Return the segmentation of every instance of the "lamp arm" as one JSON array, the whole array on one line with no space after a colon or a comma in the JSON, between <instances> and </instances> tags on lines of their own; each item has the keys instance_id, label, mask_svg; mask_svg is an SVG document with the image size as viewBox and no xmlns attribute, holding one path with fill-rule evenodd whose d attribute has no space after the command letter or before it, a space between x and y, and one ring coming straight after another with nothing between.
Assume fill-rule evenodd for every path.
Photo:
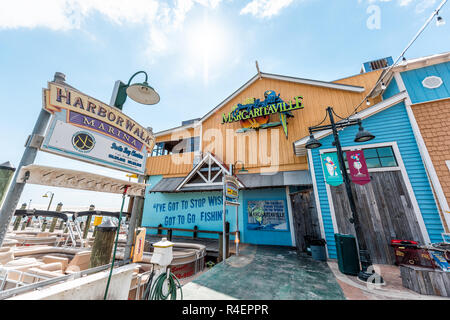
<instances>
[{"instance_id":1,"label":"lamp arm","mask_svg":"<svg viewBox=\"0 0 450 320\"><path fill-rule=\"evenodd\" d=\"M349 120L346 122L339 122L335 123L335 127L340 128L344 128L350 126L356 125L361 123L360 119L356 120ZM320 126L310 127L309 130L310 133L326 130L332 130L333 126L331 125L322 125L324 126Z\"/></svg>"},{"instance_id":2,"label":"lamp arm","mask_svg":"<svg viewBox=\"0 0 450 320\"><path fill-rule=\"evenodd\" d=\"M146 72L144 71L139 71L137 72L131 76L131 77L128 82L127 86L129 86L131 82L131 81L136 75L140 73L144 73L145 75L145 82L147 82L148 78L148 76Z\"/></svg>"}]
</instances>

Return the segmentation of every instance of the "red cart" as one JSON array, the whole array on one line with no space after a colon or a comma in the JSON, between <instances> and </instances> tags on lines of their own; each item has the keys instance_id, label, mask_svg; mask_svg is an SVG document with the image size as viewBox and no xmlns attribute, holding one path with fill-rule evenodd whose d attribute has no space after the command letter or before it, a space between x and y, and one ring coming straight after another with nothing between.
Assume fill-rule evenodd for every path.
<instances>
[{"instance_id":1,"label":"red cart","mask_svg":"<svg viewBox=\"0 0 450 320\"><path fill-rule=\"evenodd\" d=\"M440 268L435 263L434 259L426 249L420 248L418 242L409 240L391 240L391 245L394 249L394 252L396 261L396 265L413 265L426 268L436 269Z\"/></svg>"}]
</instances>

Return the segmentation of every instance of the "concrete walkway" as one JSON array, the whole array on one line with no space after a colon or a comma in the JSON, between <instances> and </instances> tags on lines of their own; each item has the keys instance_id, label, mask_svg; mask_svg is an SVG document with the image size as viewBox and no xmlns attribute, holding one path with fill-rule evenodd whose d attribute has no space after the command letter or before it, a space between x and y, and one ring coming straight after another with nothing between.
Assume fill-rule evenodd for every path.
<instances>
[{"instance_id":1,"label":"concrete walkway","mask_svg":"<svg viewBox=\"0 0 450 320\"><path fill-rule=\"evenodd\" d=\"M271 246L246 246L241 249L240 256L233 256L227 259L225 263L218 264L191 282L183 286L183 295L185 300L218 300L241 299L264 300L318 300L322 299L333 300L344 300L345 296L335 277L326 262L319 262L306 255L299 256L294 249Z\"/></svg>"}]
</instances>

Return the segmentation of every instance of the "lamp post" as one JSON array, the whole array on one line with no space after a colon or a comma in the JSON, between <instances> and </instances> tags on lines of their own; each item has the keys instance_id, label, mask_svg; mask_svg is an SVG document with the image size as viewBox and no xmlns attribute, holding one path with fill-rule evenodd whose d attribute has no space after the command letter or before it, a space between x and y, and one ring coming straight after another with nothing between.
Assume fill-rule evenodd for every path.
<instances>
[{"instance_id":1,"label":"lamp post","mask_svg":"<svg viewBox=\"0 0 450 320\"><path fill-rule=\"evenodd\" d=\"M343 178L352 214L350 219L350 223L354 224L355 231L358 244L361 266L361 270L358 275L358 279L366 282L375 275L379 282L383 283L384 281L380 275L376 275L374 271L370 274L367 270L372 264L370 256L360 223L356 207L356 205L351 188L350 181L345 164L343 153L338 134L338 129L356 125L359 125L359 129L354 141L357 142L365 142L374 139L375 137L363 128L360 119L353 120L347 119L343 119L336 123L333 116L334 112L332 107L327 107L327 114L330 119L330 125L326 125L309 127L310 137L305 146L308 149L313 149L318 148L322 145L318 140L314 138L313 133L319 131L332 129L334 139L334 144L337 150L338 161L341 168Z\"/></svg>"},{"instance_id":2,"label":"lamp post","mask_svg":"<svg viewBox=\"0 0 450 320\"><path fill-rule=\"evenodd\" d=\"M48 212L50 209L50 208L54 195L54 193L50 191L48 191L41 197L48 198L48 194L51 194L50 200L48 205L47 210Z\"/></svg>"},{"instance_id":3,"label":"lamp post","mask_svg":"<svg viewBox=\"0 0 450 320\"><path fill-rule=\"evenodd\" d=\"M157 104L160 100L160 96L148 83L148 74L144 71L138 71L131 76L127 84L126 84L119 80L116 80L110 102L109 104L121 110L128 96L133 100L141 104L148 105L152 105ZM124 254L124 260L130 260L131 249L134 239L134 233L138 216L138 213L142 211L143 197L135 196L133 200L132 212L130 217L126 244ZM131 84L132 79L139 74L145 74L145 79L143 83L135 83ZM138 179L138 183L144 183L145 175L138 175L136 178ZM134 175L127 175L131 182L131 177L135 177ZM150 127L147 131L151 132Z\"/></svg>"},{"instance_id":4,"label":"lamp post","mask_svg":"<svg viewBox=\"0 0 450 320\"><path fill-rule=\"evenodd\" d=\"M245 165L243 161L238 160L234 163L233 167L233 173L232 171L233 175L235 170L234 169L235 168L237 163L242 163L242 165L241 169L237 172L242 173L248 173L248 171L249 170L245 169Z\"/></svg>"},{"instance_id":5,"label":"lamp post","mask_svg":"<svg viewBox=\"0 0 450 320\"><path fill-rule=\"evenodd\" d=\"M144 71L139 71L131 76L127 84L126 84L119 80L115 84L110 104L116 107L121 110L122 109L127 97L128 96L135 101L142 104L149 105L157 104L160 100L159 94L147 83L148 77L147 73ZM137 83L131 84L131 80L140 73L145 74L145 79L143 83Z\"/></svg>"}]
</instances>

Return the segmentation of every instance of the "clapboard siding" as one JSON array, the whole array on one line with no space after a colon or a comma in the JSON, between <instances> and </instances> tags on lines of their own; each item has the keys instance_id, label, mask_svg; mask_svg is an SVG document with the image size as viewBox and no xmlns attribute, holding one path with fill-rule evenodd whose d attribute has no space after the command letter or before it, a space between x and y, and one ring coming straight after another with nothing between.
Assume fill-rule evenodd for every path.
<instances>
[{"instance_id":1,"label":"clapboard siding","mask_svg":"<svg viewBox=\"0 0 450 320\"><path fill-rule=\"evenodd\" d=\"M342 146L350 146L361 147L365 144L371 144L391 142L396 141L416 198L420 210L424 220L427 231L432 242L436 242L441 241L442 225L429 181L422 161L419 152L409 120L404 103L400 103L387 109L368 118L363 121L364 128L368 130L377 137L373 140L366 143L357 144L353 141L358 129L357 126L347 128L339 133ZM321 139L322 148L312 150L313 161L317 184L317 190L319 197L328 249L330 258L336 258L336 252L332 219L320 157L320 149L329 149L334 147L331 144L333 139L331 135Z\"/></svg>"},{"instance_id":2,"label":"clapboard siding","mask_svg":"<svg viewBox=\"0 0 450 320\"><path fill-rule=\"evenodd\" d=\"M445 63L443 63L421 68L403 72L400 74L413 104L446 98L450 97L450 61ZM434 89L430 89L423 87L422 82L425 78L430 76L437 76L442 79L443 83L439 88Z\"/></svg>"}]
</instances>

